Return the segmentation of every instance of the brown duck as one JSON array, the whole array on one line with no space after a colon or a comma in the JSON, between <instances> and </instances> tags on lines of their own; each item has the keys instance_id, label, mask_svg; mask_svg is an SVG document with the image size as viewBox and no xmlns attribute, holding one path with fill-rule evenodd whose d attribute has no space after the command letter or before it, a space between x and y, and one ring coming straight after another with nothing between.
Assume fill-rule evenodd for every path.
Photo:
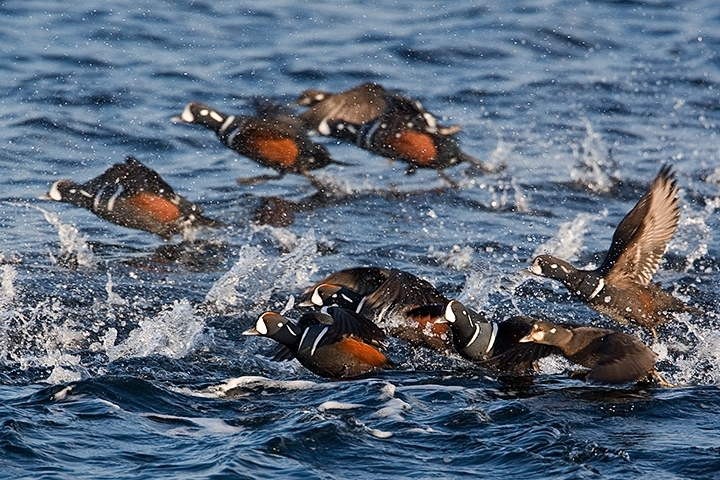
<instances>
[{"instance_id":1,"label":"brown duck","mask_svg":"<svg viewBox=\"0 0 720 480\"><path fill-rule=\"evenodd\" d=\"M533 323L531 332L518 342L532 342L557 347L567 359L589 369L582 377L586 380L601 383L616 384L635 382L651 376L665 386L671 386L657 372L654 366L657 355L636 337L620 332L600 328L579 326L575 327L565 327L543 321Z\"/></svg>"},{"instance_id":2,"label":"brown duck","mask_svg":"<svg viewBox=\"0 0 720 480\"><path fill-rule=\"evenodd\" d=\"M308 130L327 136L331 136L354 144L361 148L393 160L398 160L408 164L407 174L419 168L435 169L449 183L455 185L444 173L443 169L465 162L471 163L484 172L493 172L491 168L461 151L454 134L461 130L459 126L439 126L436 117L423 108L419 102L387 90L375 83L366 83L344 92L334 93L311 90L303 92L296 103L310 108L300 116Z\"/></svg>"},{"instance_id":3,"label":"brown duck","mask_svg":"<svg viewBox=\"0 0 720 480\"><path fill-rule=\"evenodd\" d=\"M82 184L67 180L59 180L54 183L48 193L41 198L70 204L87 209L99 217L115 224L156 234L166 240L177 234L184 234L186 230L202 227L221 227L223 223L204 216L202 208L174 192L171 186L164 181L157 172L149 168L133 157L128 157L124 163L115 164L99 176Z\"/></svg>"},{"instance_id":4,"label":"brown duck","mask_svg":"<svg viewBox=\"0 0 720 480\"><path fill-rule=\"evenodd\" d=\"M561 281L574 296L599 312L621 323L633 322L650 328L656 337L654 327L671 318L673 312L688 311L698 313L697 309L687 306L681 301L660 288L659 284L650 282L678 225L679 212L676 181L670 167L664 167L635 207L621 221L614 234L610 248L600 266L593 270L580 270L565 261L550 255L540 255L534 259L530 270L535 274Z\"/></svg>"},{"instance_id":5,"label":"brown duck","mask_svg":"<svg viewBox=\"0 0 720 480\"><path fill-rule=\"evenodd\" d=\"M288 173L305 175L316 187L321 188L309 172L326 166L333 162L324 146L311 141L304 132L300 120L277 109L268 108L256 116L227 115L199 102L192 102L187 104L181 115L173 117L173 121L201 125L215 132L219 139L228 147L259 164L277 171L277 175L264 175L247 179L238 179L240 183L250 184L260 181L281 178Z\"/></svg>"},{"instance_id":6,"label":"brown duck","mask_svg":"<svg viewBox=\"0 0 720 480\"><path fill-rule=\"evenodd\" d=\"M434 318L424 316L412 317L407 316L408 312L417 307L429 304L442 304L444 308L448 301L432 284L410 273L401 270L376 267L356 267L335 272L304 291L300 298L300 306L326 306L337 305L357 312L375 320L378 324L389 326L389 334L414 345L422 345L439 350L452 348L448 325L434 322Z\"/></svg>"}]
</instances>

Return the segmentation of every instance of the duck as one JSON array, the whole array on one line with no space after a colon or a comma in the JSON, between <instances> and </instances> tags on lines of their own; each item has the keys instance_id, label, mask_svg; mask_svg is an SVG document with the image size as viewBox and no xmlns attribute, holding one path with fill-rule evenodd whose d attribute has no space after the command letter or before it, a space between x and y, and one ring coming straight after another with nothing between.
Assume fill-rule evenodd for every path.
<instances>
[{"instance_id":1,"label":"duck","mask_svg":"<svg viewBox=\"0 0 720 480\"><path fill-rule=\"evenodd\" d=\"M337 307L327 307L319 311L305 313L297 323L282 315L274 312L264 312L257 320L255 326L243 332L243 335L255 335L269 338L279 343L281 347L274 352L274 360L286 360L294 358L310 371L322 377L334 379L352 379L379 370L392 367L392 363L381 350L386 337L382 330L372 322L353 311Z\"/></svg>"},{"instance_id":2,"label":"duck","mask_svg":"<svg viewBox=\"0 0 720 480\"><path fill-rule=\"evenodd\" d=\"M634 207L622 220L614 233L610 247L602 263L598 268L590 270L579 269L562 259L546 254L537 256L533 261L530 270L533 274L559 281L565 285L573 296L597 311L620 323L633 323L649 328L657 339L655 327L671 319L675 312L699 313L698 309L691 307L661 288L659 283L651 283L668 244L677 229L679 219L678 192L675 176L670 166L664 166L646 192Z\"/></svg>"},{"instance_id":3,"label":"duck","mask_svg":"<svg viewBox=\"0 0 720 480\"><path fill-rule=\"evenodd\" d=\"M592 382L608 384L619 384L636 382L649 378L656 378L663 386L672 386L663 379L655 368L657 354L635 336L623 332L588 326L562 326L548 321L537 321L532 324L531 331L518 342L530 342L557 347L565 358L589 369L579 374L574 374L572 378L579 378Z\"/></svg>"},{"instance_id":4,"label":"duck","mask_svg":"<svg viewBox=\"0 0 720 480\"><path fill-rule=\"evenodd\" d=\"M389 159L401 161L407 164L406 174L412 174L418 169L435 169L444 180L453 186L458 185L446 175L443 170L466 161L485 174L499 171L462 152L454 135L462 128L458 126L441 126L434 115L423 108L419 102L396 93L390 92L377 83L366 83L343 92L333 93L311 89L303 91L295 103L309 108L300 116L308 131L352 143L361 148Z\"/></svg>"},{"instance_id":5,"label":"duck","mask_svg":"<svg viewBox=\"0 0 720 480\"><path fill-rule=\"evenodd\" d=\"M389 334L415 346L419 345L438 350L451 349L451 340L447 325L424 321L422 317L415 319L407 317L406 312L422 305L439 303L446 304L448 299L430 283L409 272L397 269L370 266L345 269L333 273L308 288L300 295L299 306L312 306L317 307L337 305L351 310L373 320L379 325L387 327Z\"/></svg>"},{"instance_id":6,"label":"duck","mask_svg":"<svg viewBox=\"0 0 720 480\"><path fill-rule=\"evenodd\" d=\"M197 204L191 202L175 192L158 174L130 155L125 162L115 164L99 176L81 184L65 179L55 181L48 192L40 198L74 205L86 209L105 220L118 225L155 234L167 241L177 234L184 234L190 230L202 227L222 227L223 223L204 216L202 208Z\"/></svg>"},{"instance_id":7,"label":"duck","mask_svg":"<svg viewBox=\"0 0 720 480\"><path fill-rule=\"evenodd\" d=\"M493 322L488 319L485 313L472 310L457 300L452 300L445 304L430 304L410 310L407 315L412 318L426 317L424 321L450 325L454 351L464 358L483 366L505 372L526 372L534 369L536 361L555 352L555 348L542 345L533 345L521 344L520 340L530 332L534 318L520 315L511 317L500 322Z\"/></svg>"},{"instance_id":8,"label":"duck","mask_svg":"<svg viewBox=\"0 0 720 480\"><path fill-rule=\"evenodd\" d=\"M334 162L325 147L310 140L304 132L298 120L280 108L265 107L255 116L227 115L201 102L189 102L179 116L173 117L171 121L201 125L215 132L220 141L229 148L261 165L275 170L277 175L262 175L249 178L237 179L240 184L254 184L262 181L282 179L287 173L305 175L316 188L323 189L322 185L311 175L311 171L323 168Z\"/></svg>"}]
</instances>

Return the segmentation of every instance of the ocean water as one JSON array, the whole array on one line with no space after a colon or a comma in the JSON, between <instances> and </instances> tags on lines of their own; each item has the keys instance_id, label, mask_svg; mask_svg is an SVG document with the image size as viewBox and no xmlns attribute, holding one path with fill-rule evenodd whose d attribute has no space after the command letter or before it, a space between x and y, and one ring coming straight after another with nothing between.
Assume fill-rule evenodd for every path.
<instances>
[{"instance_id":1,"label":"ocean water","mask_svg":"<svg viewBox=\"0 0 720 480\"><path fill-rule=\"evenodd\" d=\"M70 2L0 2L1 71L0 282L0 470L3 478L551 478L717 478L720 471L720 331L718 327L720 168L720 13L714 1L614 1L416 2L168 2L158 1ZM518 313L602 326L612 324L569 297L564 287L524 274L534 254L549 251L583 266L599 263L616 226L664 164L673 164L681 190L681 222L655 280L706 312L699 318L684 314L659 329L660 340L629 326L659 354L658 370L677 387L590 385L566 378L567 362L549 358L531 382L507 382L460 359L390 342L390 355L399 368L353 381L329 382L295 364L270 362L270 340L240 336L264 310L281 310L307 285L338 269L365 264L401 268L427 279L448 295L499 318ZM289 103L304 89L344 90L371 80L419 100L446 123L464 126L459 136L463 151L506 169L483 177L464 164L446 171L461 188L448 188L433 170L405 176L403 165L325 140L332 156L350 166L333 165L316 173L334 196L297 214L291 226L273 227L252 221L256 209L270 196L300 202L315 192L303 176L247 187L234 179L269 172L221 145L210 131L169 121L190 101L202 101L228 113L250 113L258 97ZM84 210L39 199L59 177L85 182L132 154L228 228L199 232L193 242L169 241L104 222Z\"/></svg>"}]
</instances>

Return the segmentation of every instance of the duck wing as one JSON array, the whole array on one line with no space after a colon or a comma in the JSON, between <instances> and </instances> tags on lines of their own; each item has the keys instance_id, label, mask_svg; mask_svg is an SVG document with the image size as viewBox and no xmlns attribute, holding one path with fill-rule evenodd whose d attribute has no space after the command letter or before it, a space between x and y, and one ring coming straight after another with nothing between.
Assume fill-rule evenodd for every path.
<instances>
[{"instance_id":1,"label":"duck wing","mask_svg":"<svg viewBox=\"0 0 720 480\"><path fill-rule=\"evenodd\" d=\"M480 365L506 372L519 372L532 370L536 361L547 356L555 354L562 355L560 349L554 346L534 343L520 343L502 352L497 353L488 359L477 363Z\"/></svg>"},{"instance_id":2,"label":"duck wing","mask_svg":"<svg viewBox=\"0 0 720 480\"><path fill-rule=\"evenodd\" d=\"M387 278L376 290L367 296L364 307L374 311L384 311L397 308L403 311L417 307L432 304L439 304L446 305L450 301L443 295L430 283L412 274L392 268Z\"/></svg>"},{"instance_id":3,"label":"duck wing","mask_svg":"<svg viewBox=\"0 0 720 480\"><path fill-rule=\"evenodd\" d=\"M307 124L315 128L324 123L329 124L347 123L355 125L361 125L378 117L386 109L385 90L382 86L372 83L366 83L347 91L332 95L325 99L312 105L301 117ZM321 133L329 134L324 132L320 126Z\"/></svg>"},{"instance_id":4,"label":"duck wing","mask_svg":"<svg viewBox=\"0 0 720 480\"><path fill-rule=\"evenodd\" d=\"M638 339L630 335L616 332L597 339L590 344L589 348L594 349L597 355L597 362L591 369L586 378L588 380L602 383L615 384L635 382L644 378L653 369L657 355Z\"/></svg>"},{"instance_id":5,"label":"duck wing","mask_svg":"<svg viewBox=\"0 0 720 480\"><path fill-rule=\"evenodd\" d=\"M329 340L352 336L374 345L381 345L386 339L385 333L374 323L363 316L353 311L338 307L329 307L325 310L331 316L333 321L327 335L328 339L328 343L333 343Z\"/></svg>"},{"instance_id":6,"label":"duck wing","mask_svg":"<svg viewBox=\"0 0 720 480\"><path fill-rule=\"evenodd\" d=\"M324 284L338 285L354 292L361 296L365 296L379 288L387 279L391 270L379 267L356 267L335 272L329 275L320 281L304 290L299 299L301 303L310 299L313 293L318 286Z\"/></svg>"},{"instance_id":7,"label":"duck wing","mask_svg":"<svg viewBox=\"0 0 720 480\"><path fill-rule=\"evenodd\" d=\"M618 285L629 282L644 285L649 284L660 263L668 242L673 237L679 221L678 190L674 174L669 166L665 166L654 180L648 190L636 205L622 220L614 233L611 246L602 264L597 271L611 283Z\"/></svg>"}]
</instances>

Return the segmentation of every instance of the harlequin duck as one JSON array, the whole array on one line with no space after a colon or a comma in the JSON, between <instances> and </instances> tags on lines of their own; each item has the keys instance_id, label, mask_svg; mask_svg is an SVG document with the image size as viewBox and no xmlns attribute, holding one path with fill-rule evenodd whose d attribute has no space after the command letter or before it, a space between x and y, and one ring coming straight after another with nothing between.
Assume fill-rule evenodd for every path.
<instances>
[{"instance_id":1,"label":"harlequin duck","mask_svg":"<svg viewBox=\"0 0 720 480\"><path fill-rule=\"evenodd\" d=\"M154 171L150 169L133 157L128 157L125 163L119 163L114 165L101 175L83 184L78 184L68 180L59 180L54 183L48 193L42 198L72 204L89 210L101 218L122 226L141 230L156 234L167 240L174 234L183 234L187 228L208 227L218 227L224 224L202 215L202 208L179 195Z\"/></svg>"},{"instance_id":2,"label":"harlequin duck","mask_svg":"<svg viewBox=\"0 0 720 480\"><path fill-rule=\"evenodd\" d=\"M367 83L347 91L335 94L313 90L303 92L296 103L310 108L300 116L309 130L350 142L373 153L410 164L406 173L412 173L418 168L436 169L445 180L455 186L457 185L444 174L443 169L465 162L471 163L484 172L493 172L492 168L462 152L453 136L461 128L457 126L445 127L438 125L436 118L424 109L420 103L395 93L389 92L378 84Z\"/></svg>"},{"instance_id":3,"label":"harlequin duck","mask_svg":"<svg viewBox=\"0 0 720 480\"><path fill-rule=\"evenodd\" d=\"M305 313L296 324L280 314L269 312L262 314L254 327L242 333L246 335L259 335L273 339L286 348L285 352L290 355L283 355L282 351L275 356L276 359L287 359L294 357L304 366L315 374L325 377L337 379L353 378L391 365L390 361L379 349L385 339L384 333L373 323L355 312L337 307L328 307L319 312Z\"/></svg>"},{"instance_id":4,"label":"harlequin duck","mask_svg":"<svg viewBox=\"0 0 720 480\"><path fill-rule=\"evenodd\" d=\"M181 115L172 120L202 125L215 132L218 137L226 146L260 164L278 171L278 176L267 175L246 179L238 179L240 183L254 183L264 180L281 178L288 173L306 175L318 189L317 181L308 173L312 170L323 168L333 162L324 146L312 142L305 134L299 120L287 114L281 113L277 110L268 110L257 116L229 116L201 103L192 102L187 104Z\"/></svg>"},{"instance_id":5,"label":"harlequin duck","mask_svg":"<svg viewBox=\"0 0 720 480\"><path fill-rule=\"evenodd\" d=\"M516 316L498 323L490 322L484 313L476 312L457 301L453 300L446 304L426 305L409 311L408 316L412 318L426 317L426 321L431 321L441 324L448 324L452 332L454 350L465 358L502 371L513 372L527 371L533 368L536 360L556 352L554 348L541 345L523 345L519 341L531 331L532 323L535 319L523 316Z\"/></svg>"},{"instance_id":6,"label":"harlequin duck","mask_svg":"<svg viewBox=\"0 0 720 480\"><path fill-rule=\"evenodd\" d=\"M617 384L639 381L652 376L665 386L670 386L655 369L656 354L636 337L620 332L593 327L571 326L560 326L546 321L538 321L533 324L530 333L518 341L523 342L532 342L557 347L568 360L588 368L588 372L572 376L599 383Z\"/></svg>"},{"instance_id":7,"label":"harlequin duck","mask_svg":"<svg viewBox=\"0 0 720 480\"><path fill-rule=\"evenodd\" d=\"M410 273L401 270L376 267L359 267L335 272L304 291L300 298L300 306L309 306L338 305L352 310L374 320L380 325L388 329L389 334L414 345L424 345L434 349L450 349L450 338L447 326L426 321L423 317L408 318L406 313L416 307L433 303L447 303L447 298L428 282Z\"/></svg>"},{"instance_id":8,"label":"harlequin duck","mask_svg":"<svg viewBox=\"0 0 720 480\"><path fill-rule=\"evenodd\" d=\"M565 261L549 255L541 255L535 258L531 267L532 273L558 280L565 284L573 295L602 314L622 323L633 322L650 328L656 337L655 326L671 318L672 312L697 311L661 289L659 284L649 283L657 269L669 241L673 236L678 224L679 212L676 181L670 167L664 167L635 207L622 220L614 233L610 249L600 267L594 270L579 270Z\"/></svg>"}]
</instances>

